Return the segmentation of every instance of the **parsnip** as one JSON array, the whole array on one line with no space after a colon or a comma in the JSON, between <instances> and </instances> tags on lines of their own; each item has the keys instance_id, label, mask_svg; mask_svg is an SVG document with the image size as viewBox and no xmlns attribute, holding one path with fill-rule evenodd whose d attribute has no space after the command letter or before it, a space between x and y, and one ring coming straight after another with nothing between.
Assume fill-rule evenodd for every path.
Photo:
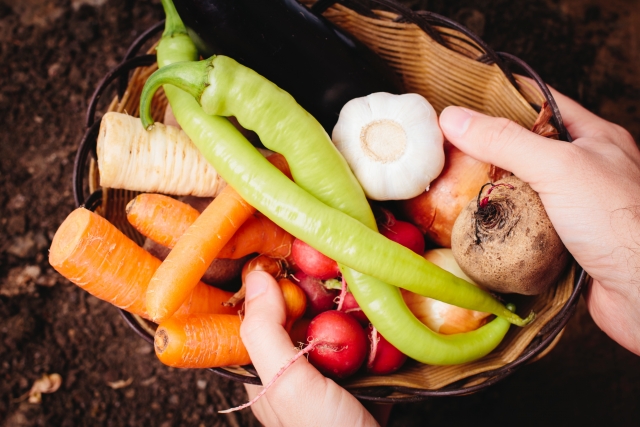
<instances>
[{"instance_id":1,"label":"parsnip","mask_svg":"<svg viewBox=\"0 0 640 427\"><path fill-rule=\"evenodd\" d=\"M203 197L216 197L227 184L206 160L183 131L173 126L166 126L157 122L151 131L145 131L139 119L122 113L109 112L103 116L97 143L97 152L101 186L146 192L152 192L175 195L193 195Z\"/></svg>"}]
</instances>

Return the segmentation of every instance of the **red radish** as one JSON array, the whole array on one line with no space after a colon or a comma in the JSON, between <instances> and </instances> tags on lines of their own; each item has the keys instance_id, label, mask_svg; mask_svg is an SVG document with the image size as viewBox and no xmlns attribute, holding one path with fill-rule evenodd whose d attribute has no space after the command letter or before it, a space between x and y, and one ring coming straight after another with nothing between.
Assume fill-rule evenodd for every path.
<instances>
[{"instance_id":1,"label":"red radish","mask_svg":"<svg viewBox=\"0 0 640 427\"><path fill-rule=\"evenodd\" d=\"M294 322L289 332L289 335L292 341L295 346L299 346L301 344L306 345L308 344L307 337L307 330L310 323L311 319L303 317Z\"/></svg>"},{"instance_id":2,"label":"red radish","mask_svg":"<svg viewBox=\"0 0 640 427\"><path fill-rule=\"evenodd\" d=\"M221 411L219 413L229 413L249 407L259 399L292 364L302 357L308 355L308 361L326 376L334 379L346 377L356 372L363 364L367 354L367 339L363 329L354 318L342 312L331 310L322 313L311 320L306 334L308 338L308 345L297 352L295 356L285 363L269 382L265 384L261 391L248 402L236 407Z\"/></svg>"},{"instance_id":3,"label":"red radish","mask_svg":"<svg viewBox=\"0 0 640 427\"><path fill-rule=\"evenodd\" d=\"M345 378L355 373L363 364L367 354L368 342L362 326L350 315L336 310L330 310L320 314L312 320L307 331L309 342L309 347L313 347L308 354L308 361L327 377L335 379Z\"/></svg>"},{"instance_id":4,"label":"red radish","mask_svg":"<svg viewBox=\"0 0 640 427\"><path fill-rule=\"evenodd\" d=\"M380 208L381 213L378 217L378 225L380 233L386 237L404 246L421 255L423 255L425 250L425 241L422 232L414 225L408 222L397 220L391 212L385 209Z\"/></svg>"},{"instance_id":5,"label":"red radish","mask_svg":"<svg viewBox=\"0 0 640 427\"><path fill-rule=\"evenodd\" d=\"M369 320L366 315L362 310L351 292L346 292L341 309L341 311L351 315L363 326L369 325Z\"/></svg>"},{"instance_id":6,"label":"red radish","mask_svg":"<svg viewBox=\"0 0 640 427\"><path fill-rule=\"evenodd\" d=\"M398 370L407 360L407 356L401 352L391 344L381 335L377 331L371 324L367 329L367 334L370 345L366 370L370 373L383 375L392 373Z\"/></svg>"},{"instance_id":7,"label":"red radish","mask_svg":"<svg viewBox=\"0 0 640 427\"><path fill-rule=\"evenodd\" d=\"M325 285L324 281L316 277L308 275L303 272L297 272L293 277L294 280L304 292L307 297L307 307L305 316L310 317L314 317L322 312L333 309L335 305L335 299L339 293L339 289L328 289Z\"/></svg>"},{"instance_id":8,"label":"red radish","mask_svg":"<svg viewBox=\"0 0 640 427\"><path fill-rule=\"evenodd\" d=\"M308 275L324 280L335 278L339 275L339 268L336 262L313 248L301 240L295 238L291 251L291 256L299 269Z\"/></svg>"}]
</instances>

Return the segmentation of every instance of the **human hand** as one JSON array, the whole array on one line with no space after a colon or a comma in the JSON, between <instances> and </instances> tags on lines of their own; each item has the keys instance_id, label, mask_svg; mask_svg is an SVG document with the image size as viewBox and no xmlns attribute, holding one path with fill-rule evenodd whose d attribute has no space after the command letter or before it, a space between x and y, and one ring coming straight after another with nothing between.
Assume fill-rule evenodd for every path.
<instances>
[{"instance_id":1,"label":"human hand","mask_svg":"<svg viewBox=\"0 0 640 427\"><path fill-rule=\"evenodd\" d=\"M377 422L355 397L330 379L326 378L309 363L305 357L301 357L288 367L263 396L250 407L260 422L267 426L330 426L334 425L355 426L378 426ZM241 326L241 338L250 355L252 362L264 384L268 383L288 361L292 359L298 352L283 326L285 322L285 309L283 296L274 278L265 272L257 271L248 274L246 278L245 316ZM250 400L254 398L262 387L246 385Z\"/></svg>"},{"instance_id":2,"label":"human hand","mask_svg":"<svg viewBox=\"0 0 640 427\"><path fill-rule=\"evenodd\" d=\"M613 339L636 354L640 354L640 195L640 152L630 134L624 129L593 114L565 96L553 91L567 129L575 140L571 143L548 139L535 134L506 119L489 117L476 112L458 107L448 107L441 113L440 124L446 138L468 155L512 172L538 192L550 219L569 252L594 280L586 295L587 306L595 323Z\"/></svg>"}]
</instances>

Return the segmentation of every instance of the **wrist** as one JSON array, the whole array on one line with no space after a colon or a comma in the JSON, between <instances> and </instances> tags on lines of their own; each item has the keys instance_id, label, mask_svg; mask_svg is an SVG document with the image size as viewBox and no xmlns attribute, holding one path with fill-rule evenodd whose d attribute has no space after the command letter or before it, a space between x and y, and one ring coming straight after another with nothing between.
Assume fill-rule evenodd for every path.
<instances>
[{"instance_id":1,"label":"wrist","mask_svg":"<svg viewBox=\"0 0 640 427\"><path fill-rule=\"evenodd\" d=\"M629 289L638 289L634 286L624 286L606 287L597 280L593 280L585 295L587 306L592 318L598 327L612 339L631 352L640 355L640 313L637 309L640 303L640 298L637 293L629 292Z\"/></svg>"}]
</instances>

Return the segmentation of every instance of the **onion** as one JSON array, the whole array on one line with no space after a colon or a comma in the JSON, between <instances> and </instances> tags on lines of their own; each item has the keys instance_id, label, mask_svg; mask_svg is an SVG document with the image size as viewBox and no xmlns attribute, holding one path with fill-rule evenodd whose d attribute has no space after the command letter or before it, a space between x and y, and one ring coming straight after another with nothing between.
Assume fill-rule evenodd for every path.
<instances>
[{"instance_id":1,"label":"onion","mask_svg":"<svg viewBox=\"0 0 640 427\"><path fill-rule=\"evenodd\" d=\"M399 216L416 225L428 240L432 241L435 245L446 248L451 247L451 230L456 219L464 207L477 196L479 190L483 184L497 180L511 174L489 164L478 161L467 155L448 142L445 142L445 165L443 171L431 184L427 191L413 198L396 202Z\"/></svg>"},{"instance_id":2,"label":"onion","mask_svg":"<svg viewBox=\"0 0 640 427\"><path fill-rule=\"evenodd\" d=\"M402 295L408 307L419 320L435 332L446 334L451 334L472 331L487 323L490 313L484 313L462 308L416 294L406 290L402 289ZM423 257L428 260L457 276L473 283L462 271L453 257L451 249L445 248L429 250Z\"/></svg>"}]
</instances>

